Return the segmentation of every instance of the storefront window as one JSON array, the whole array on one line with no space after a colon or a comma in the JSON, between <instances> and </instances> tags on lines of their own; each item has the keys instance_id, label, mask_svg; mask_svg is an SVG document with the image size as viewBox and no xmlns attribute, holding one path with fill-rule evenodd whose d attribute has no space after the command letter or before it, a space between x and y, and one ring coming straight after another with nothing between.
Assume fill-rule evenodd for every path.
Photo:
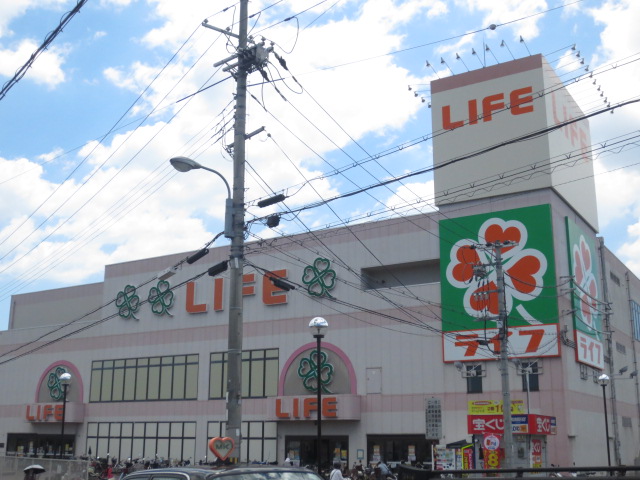
<instances>
[{"instance_id":1,"label":"storefront window","mask_svg":"<svg viewBox=\"0 0 640 480\"><path fill-rule=\"evenodd\" d=\"M258 350L243 351L242 356L242 398L262 398L277 395L279 360L279 349L262 349ZM227 380L227 352L217 352L210 355L210 372L209 399L221 399L225 397Z\"/></svg>"},{"instance_id":2,"label":"storefront window","mask_svg":"<svg viewBox=\"0 0 640 480\"><path fill-rule=\"evenodd\" d=\"M370 463L376 463L380 461L387 463L399 463L404 462L411 465L428 463L431 462L431 444L434 443L425 439L424 435L367 435L367 461Z\"/></svg>"},{"instance_id":3,"label":"storefront window","mask_svg":"<svg viewBox=\"0 0 640 480\"><path fill-rule=\"evenodd\" d=\"M108 453L112 458L127 459L125 458L140 459L145 458L149 459L180 460L194 459L195 452L196 422L90 422L87 426L87 452L92 452L93 457L106 457Z\"/></svg>"},{"instance_id":4,"label":"storefront window","mask_svg":"<svg viewBox=\"0 0 640 480\"><path fill-rule=\"evenodd\" d=\"M198 354L188 355L97 361L92 362L90 394L90 402L115 402L169 400L197 400Z\"/></svg>"}]
</instances>

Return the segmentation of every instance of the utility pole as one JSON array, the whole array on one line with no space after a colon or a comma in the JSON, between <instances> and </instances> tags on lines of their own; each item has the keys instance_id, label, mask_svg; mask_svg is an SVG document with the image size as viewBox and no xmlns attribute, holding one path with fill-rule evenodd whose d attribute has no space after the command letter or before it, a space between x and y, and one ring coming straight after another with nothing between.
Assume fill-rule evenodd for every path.
<instances>
[{"instance_id":1,"label":"utility pole","mask_svg":"<svg viewBox=\"0 0 640 480\"><path fill-rule=\"evenodd\" d=\"M505 242L497 241L483 245L475 245L471 248L482 250L492 250L494 261L487 265L476 265L474 269L482 277L486 276L486 266L494 266L496 277L496 290L483 293L498 293L498 311L497 324L500 349L499 354L501 377L501 385L503 401L503 422L504 428L502 440L502 445L504 452L503 469L513 468L514 450L511 411L511 401L509 379L508 346L508 319L506 303L504 273L502 262L502 248L518 245L510 240Z\"/></svg>"},{"instance_id":2,"label":"utility pole","mask_svg":"<svg viewBox=\"0 0 640 480\"><path fill-rule=\"evenodd\" d=\"M233 440L236 447L232 455L235 464L239 461L241 453L242 389L243 300L242 293L242 284L244 253L244 192L245 160L246 102L248 63L244 54L247 48L248 0L240 0L240 8L238 49L238 62L236 72L236 104L234 130L233 159L233 213L232 228L233 236L231 240L230 259L229 324L227 361L228 365L227 394L227 420L225 434Z\"/></svg>"},{"instance_id":3,"label":"utility pole","mask_svg":"<svg viewBox=\"0 0 640 480\"><path fill-rule=\"evenodd\" d=\"M491 244L495 253L495 265L499 310L497 327L498 326L500 342L500 365L502 386L503 406L503 415L504 431L503 435L504 461L504 468L508 469L513 467L513 435L512 428L511 405L508 358L508 322L506 306L505 288L504 275L502 263L502 248L506 246L511 246L514 242L507 242L503 243L497 241Z\"/></svg>"},{"instance_id":4,"label":"utility pole","mask_svg":"<svg viewBox=\"0 0 640 480\"><path fill-rule=\"evenodd\" d=\"M240 0L239 32L237 35L229 31L211 25L205 20L203 26L238 40L238 47L236 53L216 63L214 67L229 64L222 69L232 74L236 81L236 103L234 128L233 161L232 219L229 271L229 300L227 370L227 386L226 399L227 417L225 435L234 441L235 448L230 457L231 461L237 463L241 455L242 397L242 354L243 332L243 307L242 284L244 256L245 204L244 196L245 186L245 143L248 138L262 131L263 127L247 135L246 130L246 112L247 80L248 74L266 64L271 48L264 49L264 43L248 46L248 0Z\"/></svg>"}]
</instances>

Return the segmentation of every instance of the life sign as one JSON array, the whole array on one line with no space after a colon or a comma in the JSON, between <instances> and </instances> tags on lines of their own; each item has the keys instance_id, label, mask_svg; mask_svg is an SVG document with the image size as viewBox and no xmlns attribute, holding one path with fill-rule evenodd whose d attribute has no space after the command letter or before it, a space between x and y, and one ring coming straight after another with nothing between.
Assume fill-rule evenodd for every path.
<instances>
[{"instance_id":1,"label":"life sign","mask_svg":"<svg viewBox=\"0 0 640 480\"><path fill-rule=\"evenodd\" d=\"M470 99L467 103L467 109L460 115L458 120L452 120L451 105L444 105L441 110L442 112L442 124L444 129L449 130L455 129L464 126L467 122L471 125L477 124L480 119L484 122L490 122L493 118L493 112L502 110L509 109L512 115L519 115L532 112L534 110L532 93L533 89L531 85L526 87L518 88L506 93L497 93L486 96L480 100L476 99ZM481 106L481 112L478 111Z\"/></svg>"}]
</instances>

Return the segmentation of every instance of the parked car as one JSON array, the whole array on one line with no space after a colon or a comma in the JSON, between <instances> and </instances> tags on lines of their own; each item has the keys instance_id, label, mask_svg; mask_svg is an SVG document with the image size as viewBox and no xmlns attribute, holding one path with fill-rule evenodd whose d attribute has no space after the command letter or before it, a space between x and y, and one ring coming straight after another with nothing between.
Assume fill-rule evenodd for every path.
<instances>
[{"instance_id":1,"label":"parked car","mask_svg":"<svg viewBox=\"0 0 640 480\"><path fill-rule=\"evenodd\" d=\"M324 480L315 472L305 468L295 467L264 465L254 465L250 466L235 466L212 470L201 467L187 467L165 468L136 471L125 476L123 480Z\"/></svg>"}]
</instances>

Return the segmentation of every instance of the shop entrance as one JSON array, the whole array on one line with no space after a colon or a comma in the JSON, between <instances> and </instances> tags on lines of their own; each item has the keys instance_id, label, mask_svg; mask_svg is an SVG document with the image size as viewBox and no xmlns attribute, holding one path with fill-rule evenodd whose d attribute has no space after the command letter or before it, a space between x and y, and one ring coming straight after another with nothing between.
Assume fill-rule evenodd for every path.
<instances>
[{"instance_id":1,"label":"shop entrance","mask_svg":"<svg viewBox=\"0 0 640 480\"><path fill-rule=\"evenodd\" d=\"M374 464L380 461L393 464L404 462L413 465L419 464L424 465L428 465L432 463L431 454L431 445L436 442L426 440L424 435L367 435L367 462Z\"/></svg>"},{"instance_id":2,"label":"shop entrance","mask_svg":"<svg viewBox=\"0 0 640 480\"><path fill-rule=\"evenodd\" d=\"M309 436L285 436L285 456L291 459L295 464L302 466L308 465L314 468L317 463L316 454L317 437ZM322 439L320 452L321 458L320 464L323 471L329 471L334 460L340 460L346 462L348 459L348 436L324 436L323 434Z\"/></svg>"}]
</instances>

